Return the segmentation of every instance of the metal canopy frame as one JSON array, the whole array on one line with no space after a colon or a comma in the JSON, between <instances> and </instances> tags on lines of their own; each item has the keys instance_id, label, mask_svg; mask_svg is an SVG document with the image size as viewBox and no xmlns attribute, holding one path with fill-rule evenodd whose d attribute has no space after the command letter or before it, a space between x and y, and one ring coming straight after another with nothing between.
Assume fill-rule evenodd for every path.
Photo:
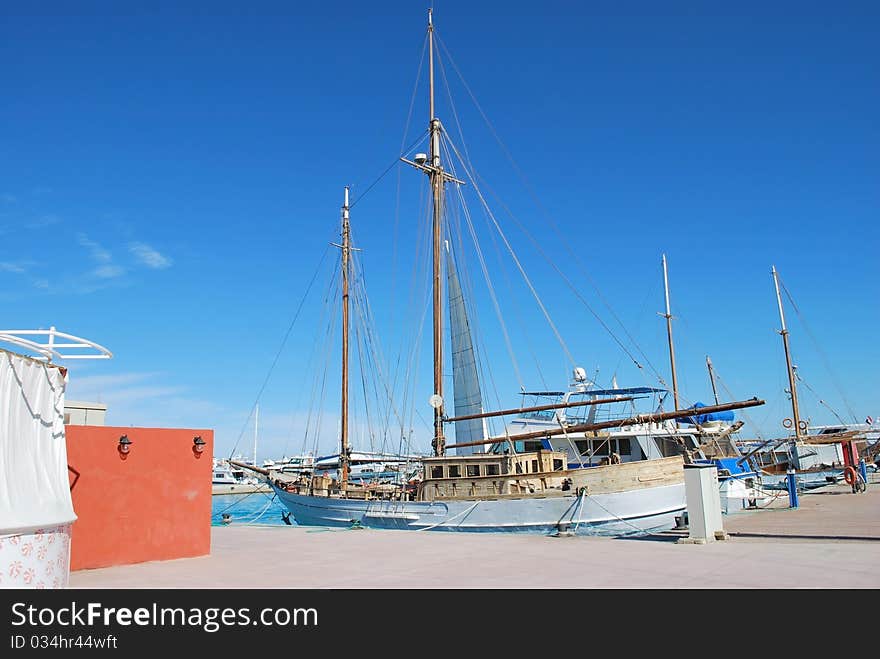
<instances>
[{"instance_id":1,"label":"metal canopy frame","mask_svg":"<svg viewBox=\"0 0 880 659\"><path fill-rule=\"evenodd\" d=\"M112 353L106 348L92 341L70 334L57 331L54 325L48 329L26 330L0 330L0 343L7 343L37 353L34 358L51 362L55 359L108 359L112 357Z\"/></svg>"}]
</instances>

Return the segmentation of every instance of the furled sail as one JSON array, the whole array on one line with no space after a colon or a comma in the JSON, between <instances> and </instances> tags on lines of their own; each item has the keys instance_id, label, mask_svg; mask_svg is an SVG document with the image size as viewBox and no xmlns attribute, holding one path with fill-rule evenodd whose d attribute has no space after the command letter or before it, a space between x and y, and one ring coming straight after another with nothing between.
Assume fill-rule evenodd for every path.
<instances>
[{"instance_id":1,"label":"furled sail","mask_svg":"<svg viewBox=\"0 0 880 659\"><path fill-rule=\"evenodd\" d=\"M452 254L448 252L447 267L451 346L453 376L454 408L455 417L483 413L483 408L475 356L470 328L463 297ZM484 419L470 419L455 422L455 443L464 443L485 440ZM475 453L475 446L455 449L459 455Z\"/></svg>"}]
</instances>

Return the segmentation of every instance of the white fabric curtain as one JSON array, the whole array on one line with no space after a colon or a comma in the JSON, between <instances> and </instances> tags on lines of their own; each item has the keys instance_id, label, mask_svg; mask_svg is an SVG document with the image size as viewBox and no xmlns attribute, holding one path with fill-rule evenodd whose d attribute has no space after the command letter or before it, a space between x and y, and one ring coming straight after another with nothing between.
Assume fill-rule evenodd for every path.
<instances>
[{"instance_id":1,"label":"white fabric curtain","mask_svg":"<svg viewBox=\"0 0 880 659\"><path fill-rule=\"evenodd\" d=\"M59 367L0 349L0 536L25 533L38 529L71 523L76 519L69 487L64 420L65 371Z\"/></svg>"}]
</instances>

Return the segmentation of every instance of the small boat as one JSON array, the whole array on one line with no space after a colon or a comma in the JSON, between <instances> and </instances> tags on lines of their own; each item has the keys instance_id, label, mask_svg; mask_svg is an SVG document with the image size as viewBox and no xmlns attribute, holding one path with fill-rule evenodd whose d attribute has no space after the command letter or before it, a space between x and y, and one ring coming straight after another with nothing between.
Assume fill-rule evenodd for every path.
<instances>
[{"instance_id":1,"label":"small boat","mask_svg":"<svg viewBox=\"0 0 880 659\"><path fill-rule=\"evenodd\" d=\"M271 492L271 488L268 483L251 474L242 467L237 466L226 460L215 460L212 467L212 495L243 494L258 492Z\"/></svg>"}]
</instances>

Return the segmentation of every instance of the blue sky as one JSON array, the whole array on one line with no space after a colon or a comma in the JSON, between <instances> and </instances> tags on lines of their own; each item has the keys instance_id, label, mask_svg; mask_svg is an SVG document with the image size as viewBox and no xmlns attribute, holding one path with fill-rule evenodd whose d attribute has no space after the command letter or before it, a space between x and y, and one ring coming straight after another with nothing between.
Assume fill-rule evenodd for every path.
<instances>
[{"instance_id":1,"label":"blue sky","mask_svg":"<svg viewBox=\"0 0 880 659\"><path fill-rule=\"evenodd\" d=\"M125 426L215 428L219 454L250 451L251 408L260 394L260 458L299 451L317 363L310 355L323 331L320 299L336 255L321 256L336 239L343 185L352 185L352 219L385 357L393 361L424 307L410 304L410 279L420 249L422 176L401 164L367 190L427 125L424 72L409 116L424 37L426 3L181 2L4 4L0 26L4 102L0 107L0 298L4 328L56 327L107 346L115 355L109 362L72 362L68 398L106 401L109 423ZM438 70L438 112L459 147L464 142L491 204L497 195L631 352L641 351L653 367L639 370L508 218L505 229L575 361L604 384L657 384L657 372L668 380L660 256L668 254L680 384L686 401L712 399L704 361L709 354L731 398L760 397L768 404L748 414L753 431L774 435L787 412L785 371L770 266L775 264L798 308L786 307L795 361L810 390L801 390L802 413L816 423L880 414L877 292L880 195L880 98L876 3L583 3L552 0L528 7L507 3L440 0L434 4L445 79ZM488 405L516 406L519 387L565 387L572 367L526 291L511 287L505 297L516 306L507 319L531 354L512 366L485 293L478 305L497 396ZM426 333L413 396L420 415L429 419L430 367ZM337 399L327 392L322 452L332 450ZM319 275L280 354L279 349L314 273ZM417 426L416 443L427 449L429 437Z\"/></svg>"}]
</instances>

